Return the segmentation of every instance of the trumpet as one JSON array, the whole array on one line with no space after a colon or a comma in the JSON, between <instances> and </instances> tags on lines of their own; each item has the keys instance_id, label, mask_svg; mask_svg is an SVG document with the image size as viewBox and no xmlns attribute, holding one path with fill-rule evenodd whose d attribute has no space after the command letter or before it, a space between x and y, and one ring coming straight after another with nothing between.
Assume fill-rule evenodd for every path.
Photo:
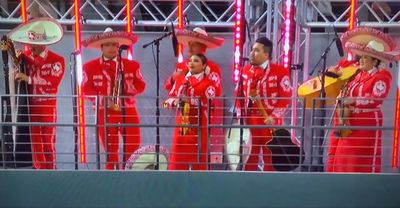
<instances>
[{"instance_id":1,"label":"trumpet","mask_svg":"<svg viewBox=\"0 0 400 208\"><path fill-rule=\"evenodd\" d=\"M114 104L110 107L114 110L119 111L120 109L120 97L122 93L123 78L122 75L122 70L123 69L119 70L118 64L116 67L115 80L113 88L112 100L112 104Z\"/></svg>"}]
</instances>

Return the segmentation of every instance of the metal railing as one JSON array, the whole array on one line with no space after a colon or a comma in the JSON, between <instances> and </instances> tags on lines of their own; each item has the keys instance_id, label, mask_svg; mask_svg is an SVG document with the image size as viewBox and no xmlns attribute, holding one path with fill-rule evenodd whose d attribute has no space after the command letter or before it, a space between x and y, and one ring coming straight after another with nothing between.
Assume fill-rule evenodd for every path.
<instances>
[{"instance_id":1,"label":"metal railing","mask_svg":"<svg viewBox=\"0 0 400 208\"><path fill-rule=\"evenodd\" d=\"M297 105L286 109L282 125L251 124L250 119L257 119L257 109L247 109L253 112L252 116L242 116L244 122L240 123L237 112L233 112L231 106L235 98L226 97L209 100L209 105L194 109L197 113L190 113L189 124L180 124L181 109L177 108L168 109L160 107L160 124L155 123L156 108L152 105L157 98L151 97L136 97L136 106L137 117L132 110L133 105L127 105L116 111L104 110L99 103L105 103L93 97L85 103L85 123L81 125L75 122L73 111L74 105L70 105L73 96L57 96L58 107L57 120L52 122L5 120L14 116L4 105L4 100L11 97L1 94L2 106L2 120L0 124L1 138L1 159L0 165L2 169L33 168L31 160L22 160L20 156L32 156L32 150L28 148L37 145L44 145L46 141L40 142L31 140L37 133L31 129L54 127L56 131L53 145L55 149L54 158L57 169L62 170L98 170L111 169L110 165L116 170L137 170L154 169L167 170L171 163L171 156L177 157L181 154L197 159L187 161L189 170L211 170L246 171L251 166L259 170L265 170L292 171L296 172L325 171L329 166L328 161L332 155L328 155L329 150L336 147L332 142L332 136L337 129L346 129L378 133L380 138L354 138L351 137L337 140L350 142L362 139L367 144L357 144L352 148L365 149L372 149L373 153L362 155L333 155L337 158L349 157L360 158L369 158L382 163L364 164L339 163L335 166L370 168L375 170L380 169L384 172L398 172L398 168L393 170L390 166L392 147L392 135L395 128L389 113L380 118L381 126L367 126L363 125L341 126L334 125L333 120L334 105L327 105L323 119L319 113L323 109L315 108L307 109L302 99L293 99L289 102L296 101ZM26 126L32 131L28 133L31 139L20 142L18 137L25 134L15 129ZM273 150L269 153L263 152L267 161L254 159L254 154L263 151ZM84 125L86 136L83 140L78 138L77 128ZM297 118L291 119L290 113L294 107L297 112ZM286 129L289 135L273 133L280 129ZM282 163L283 159L295 160L295 164ZM282 152L281 146L287 146L291 152ZM78 160L84 153L87 160L83 163ZM188 128L190 133L182 135L182 128ZM44 113L43 115L30 115L29 119L35 116L52 116ZM182 142L180 147L173 147L177 141ZM291 142L287 143L275 143L285 139ZM86 152L82 152L81 145L85 145ZM375 108L365 112L378 112ZM372 139L374 146L367 146ZM350 118L358 122L363 119ZM372 119L362 118L371 123ZM160 137L158 145L155 137ZM41 135L49 136L44 132L40 132ZM261 149L252 152L251 148ZM36 107L49 108L45 105ZM289 124L292 119L296 124ZM160 134L155 134L158 127ZM42 152L49 155L53 152ZM183 163L178 160L177 166ZM258 140L267 141L262 144ZM187 146L188 152L183 151ZM248 156L253 156L250 161ZM120 97L128 99L132 97ZM206 116L206 121L202 120ZM322 118L324 122L320 123Z\"/></svg>"}]
</instances>

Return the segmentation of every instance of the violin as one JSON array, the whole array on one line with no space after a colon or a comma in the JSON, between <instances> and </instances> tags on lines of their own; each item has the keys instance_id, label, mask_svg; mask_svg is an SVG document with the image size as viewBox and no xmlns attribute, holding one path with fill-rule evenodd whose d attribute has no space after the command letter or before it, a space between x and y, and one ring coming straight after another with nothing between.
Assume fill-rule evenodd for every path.
<instances>
[{"instance_id":1,"label":"violin","mask_svg":"<svg viewBox=\"0 0 400 208\"><path fill-rule=\"evenodd\" d=\"M352 112L352 111L349 107L344 104L343 99L347 94L348 89L348 85L361 70L357 69L356 71L348 80L343 86L337 100L336 108L335 112L337 116L339 126L348 126L349 124L349 119L347 119L351 116ZM347 137L353 132L349 129L335 129L334 134L338 137Z\"/></svg>"}]
</instances>

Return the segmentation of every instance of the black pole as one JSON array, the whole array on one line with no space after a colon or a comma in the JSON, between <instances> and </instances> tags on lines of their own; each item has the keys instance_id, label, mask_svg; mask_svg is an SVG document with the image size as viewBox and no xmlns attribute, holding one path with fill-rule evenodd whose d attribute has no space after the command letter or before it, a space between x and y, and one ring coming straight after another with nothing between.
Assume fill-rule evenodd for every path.
<instances>
[{"instance_id":1,"label":"black pole","mask_svg":"<svg viewBox=\"0 0 400 208\"><path fill-rule=\"evenodd\" d=\"M159 122L160 118L159 99L159 88L160 88L159 84L160 80L159 75L159 63L160 65L159 58L160 51L159 46L160 42L158 40L156 43L155 41L156 49L156 75L157 73L156 80L156 126L157 124L156 133L156 165L155 169L158 170L159 170L159 154L160 136Z\"/></svg>"},{"instance_id":2,"label":"black pole","mask_svg":"<svg viewBox=\"0 0 400 208\"><path fill-rule=\"evenodd\" d=\"M77 109L77 100L76 96L77 94L76 75L76 56L75 52L74 52L70 54L69 64L70 66L71 86L71 92L73 96L72 98L73 116L73 122L75 125L73 126L74 138L74 157L75 165L74 163L75 170L78 170L78 153L79 155L78 148L79 150L78 144L79 140L78 139L78 126L75 124L78 124L78 121L77 116L78 118Z\"/></svg>"},{"instance_id":3,"label":"black pole","mask_svg":"<svg viewBox=\"0 0 400 208\"><path fill-rule=\"evenodd\" d=\"M160 83L159 68L160 63L159 58L160 50L159 46L162 39L171 35L172 35L172 31L167 33L166 33L160 37L155 39L152 41L142 46L144 48L145 48L150 45L155 45L156 47L156 97L156 110L155 114L156 120L156 143L155 147L156 155L156 163L155 170L159 170L159 162L160 142L160 130L159 126L160 120L160 116L159 97L159 90L160 86L159 81Z\"/></svg>"},{"instance_id":4,"label":"black pole","mask_svg":"<svg viewBox=\"0 0 400 208\"><path fill-rule=\"evenodd\" d=\"M120 80L118 80L119 83L121 88L120 91L122 94L124 91L124 74L122 70L122 50L120 49L118 53L118 76ZM125 145L127 141L126 140L126 128L127 128L126 126L122 128L123 130L122 136L123 140L123 155L122 160L123 167L125 166L125 162L127 159L125 156L126 152ZM125 104L125 97L122 97L121 100L121 108L122 122L124 125L126 120L125 117L126 113ZM117 96L119 96L118 94Z\"/></svg>"}]
</instances>

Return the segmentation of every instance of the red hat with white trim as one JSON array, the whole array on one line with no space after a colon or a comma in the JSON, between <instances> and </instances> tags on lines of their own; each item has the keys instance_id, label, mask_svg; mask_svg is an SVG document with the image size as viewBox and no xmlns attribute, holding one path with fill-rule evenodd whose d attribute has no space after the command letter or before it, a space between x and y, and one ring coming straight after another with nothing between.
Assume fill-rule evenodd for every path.
<instances>
[{"instance_id":1,"label":"red hat with white trim","mask_svg":"<svg viewBox=\"0 0 400 208\"><path fill-rule=\"evenodd\" d=\"M110 28L108 26L102 34L98 34L90 36L89 38L82 41L83 46L88 48L101 49L101 45L105 43L109 43L116 42L120 44L118 45L126 45L130 46L137 42L138 39L137 36L132 33L130 33L123 31L114 31Z\"/></svg>"}]
</instances>

